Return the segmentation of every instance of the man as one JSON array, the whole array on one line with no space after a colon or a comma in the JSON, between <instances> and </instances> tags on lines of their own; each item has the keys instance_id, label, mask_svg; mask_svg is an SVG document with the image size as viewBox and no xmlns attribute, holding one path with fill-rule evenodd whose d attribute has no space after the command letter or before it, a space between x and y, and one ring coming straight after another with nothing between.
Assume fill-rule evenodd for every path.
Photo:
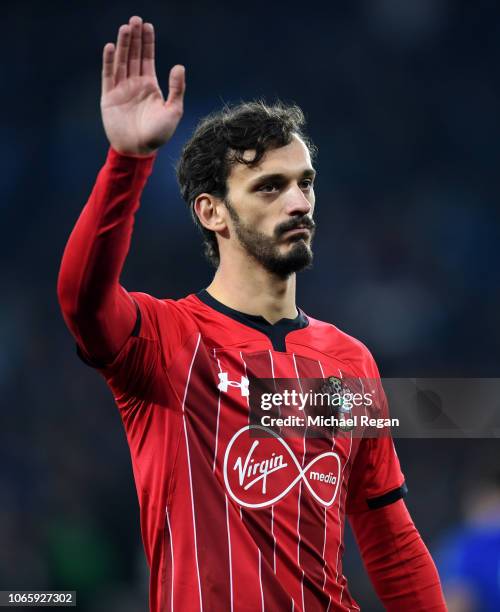
<instances>
[{"instance_id":1,"label":"man","mask_svg":"<svg viewBox=\"0 0 500 612\"><path fill-rule=\"evenodd\" d=\"M113 393L126 430L140 505L143 542L151 571L150 608L154 611L359 610L348 590L342 571L344 518L348 514L370 577L387 610L445 610L436 569L402 501L406 489L391 437L359 438L346 431L327 436L284 439L279 433L258 437L250 421L250 379L378 379L379 375L371 354L362 344L329 324L310 318L295 306L295 273L309 265L312 259L314 192L313 148L303 132L303 117L299 108L248 103L205 118L183 150L178 170L181 191L204 235L207 254L218 270L207 289L178 301L125 290L118 281L130 244L134 215L158 149L170 139L181 117L185 84L183 66L176 66L170 71L168 99L164 101L155 76L153 27L136 16L120 27L116 45L109 43L104 46L101 107L105 131L110 143L107 160L68 242L59 274L58 294L64 317L76 340L80 356L103 374ZM307 468L323 460L324 472Z\"/></svg>"}]
</instances>

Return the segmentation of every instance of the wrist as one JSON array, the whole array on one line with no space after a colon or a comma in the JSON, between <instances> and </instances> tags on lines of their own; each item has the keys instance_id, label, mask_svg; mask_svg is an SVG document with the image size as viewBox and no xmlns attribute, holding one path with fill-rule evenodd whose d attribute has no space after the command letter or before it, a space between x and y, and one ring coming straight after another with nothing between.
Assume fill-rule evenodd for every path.
<instances>
[{"instance_id":1,"label":"wrist","mask_svg":"<svg viewBox=\"0 0 500 612\"><path fill-rule=\"evenodd\" d=\"M156 157L158 150L143 151L137 152L139 151L128 151L122 150L118 147L114 147L111 143L109 148L117 155L121 157L133 158L142 159L148 159Z\"/></svg>"}]
</instances>

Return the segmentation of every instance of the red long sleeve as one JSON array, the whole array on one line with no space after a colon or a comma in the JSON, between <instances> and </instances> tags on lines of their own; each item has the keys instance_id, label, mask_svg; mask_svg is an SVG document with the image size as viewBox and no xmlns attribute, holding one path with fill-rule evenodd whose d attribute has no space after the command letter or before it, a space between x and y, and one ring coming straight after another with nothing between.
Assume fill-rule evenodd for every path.
<instances>
[{"instance_id":1,"label":"red long sleeve","mask_svg":"<svg viewBox=\"0 0 500 612\"><path fill-rule=\"evenodd\" d=\"M105 164L99 173L93 190L70 236L63 255L57 286L58 297L64 318L83 354L93 363L106 363L111 361L125 343L134 328L137 316L136 307L131 297L119 282L120 276L130 244L135 214L139 206L140 196L153 167L155 154L145 157L127 156L120 154L110 147Z\"/></svg>"},{"instance_id":2,"label":"red long sleeve","mask_svg":"<svg viewBox=\"0 0 500 612\"><path fill-rule=\"evenodd\" d=\"M410 516L403 499L375 510L370 510L350 515L349 517L363 560L375 589L388 612L399 612L404 609L413 612L447 612L436 567Z\"/></svg>"}]
</instances>

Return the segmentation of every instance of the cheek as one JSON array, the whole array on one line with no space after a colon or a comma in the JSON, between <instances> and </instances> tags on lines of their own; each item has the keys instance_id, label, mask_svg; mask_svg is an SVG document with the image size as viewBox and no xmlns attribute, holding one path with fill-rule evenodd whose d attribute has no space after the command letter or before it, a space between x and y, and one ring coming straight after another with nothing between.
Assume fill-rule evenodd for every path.
<instances>
[{"instance_id":1,"label":"cheek","mask_svg":"<svg viewBox=\"0 0 500 612\"><path fill-rule=\"evenodd\" d=\"M269 210L264 210L254 210L249 213L246 218L247 225L255 231L268 235L272 235L278 222L278 216Z\"/></svg>"},{"instance_id":2,"label":"cheek","mask_svg":"<svg viewBox=\"0 0 500 612\"><path fill-rule=\"evenodd\" d=\"M259 198L240 198L238 207L240 220L250 230L258 232L267 236L274 236L275 229L279 223L283 221L283 214L280 203L277 199L272 202L268 201L264 201Z\"/></svg>"},{"instance_id":3,"label":"cheek","mask_svg":"<svg viewBox=\"0 0 500 612\"><path fill-rule=\"evenodd\" d=\"M269 236L273 236L274 238L276 227L284 220L277 215L270 215L265 220L263 224L263 231Z\"/></svg>"}]
</instances>

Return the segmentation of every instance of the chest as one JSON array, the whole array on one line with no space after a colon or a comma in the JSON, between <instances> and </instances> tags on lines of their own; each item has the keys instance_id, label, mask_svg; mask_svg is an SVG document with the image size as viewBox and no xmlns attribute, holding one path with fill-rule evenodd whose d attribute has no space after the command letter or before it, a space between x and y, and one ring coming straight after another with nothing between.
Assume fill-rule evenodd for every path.
<instances>
[{"instance_id":1,"label":"chest","mask_svg":"<svg viewBox=\"0 0 500 612\"><path fill-rule=\"evenodd\" d=\"M312 394L328 376L341 379L344 375L338 363L321 355L316 358L295 353L287 353L268 350L253 350L242 347L211 347L201 342L192 361L185 387L178 392L193 444L234 502L243 507L254 509L270 507L284 499L300 487L314 503L329 509L338 497L346 466L355 454L356 440L349 433L335 431L334 426L311 420L318 412L326 416L333 413L330 409L316 409L311 403Z\"/></svg>"}]
</instances>

